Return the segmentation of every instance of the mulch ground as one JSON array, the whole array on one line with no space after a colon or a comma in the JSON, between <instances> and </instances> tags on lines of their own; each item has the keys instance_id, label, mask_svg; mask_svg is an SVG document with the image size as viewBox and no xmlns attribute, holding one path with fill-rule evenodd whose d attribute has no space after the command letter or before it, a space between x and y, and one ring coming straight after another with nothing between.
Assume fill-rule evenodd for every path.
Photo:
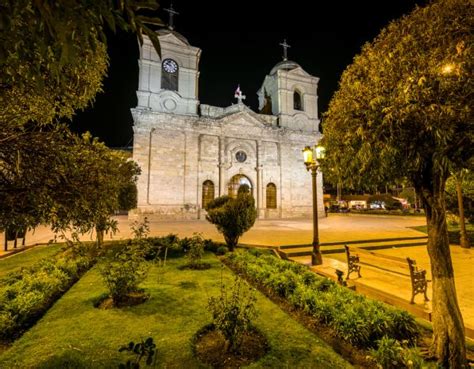
<instances>
[{"instance_id":1,"label":"mulch ground","mask_svg":"<svg viewBox=\"0 0 474 369\"><path fill-rule=\"evenodd\" d=\"M100 309L108 309L126 307L135 306L143 303L149 299L149 295L142 291L139 291L130 293L126 296L120 301L116 302L109 296L105 296L100 299L94 306Z\"/></svg>"},{"instance_id":2,"label":"mulch ground","mask_svg":"<svg viewBox=\"0 0 474 369\"><path fill-rule=\"evenodd\" d=\"M212 325L206 326L197 333L193 341L193 348L195 355L200 361L209 365L213 368L219 369L221 368L236 369L248 365L264 356L267 352L269 347L265 336L255 328L243 335L242 343L238 351L233 352L226 349L226 343L224 338L220 332L216 331Z\"/></svg>"}]
</instances>

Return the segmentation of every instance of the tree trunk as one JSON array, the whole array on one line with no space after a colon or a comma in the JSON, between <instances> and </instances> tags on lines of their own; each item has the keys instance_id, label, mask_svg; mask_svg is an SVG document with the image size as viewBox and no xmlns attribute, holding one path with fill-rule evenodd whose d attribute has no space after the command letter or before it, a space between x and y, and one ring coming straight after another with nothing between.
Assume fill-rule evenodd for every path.
<instances>
[{"instance_id":1,"label":"tree trunk","mask_svg":"<svg viewBox=\"0 0 474 369\"><path fill-rule=\"evenodd\" d=\"M226 243L228 247L230 252L233 252L238 243L238 241L239 237L236 238L224 235L224 238Z\"/></svg>"},{"instance_id":2,"label":"tree trunk","mask_svg":"<svg viewBox=\"0 0 474 369\"><path fill-rule=\"evenodd\" d=\"M428 251L431 264L433 297L432 304L433 335L432 352L437 357L440 364L445 368L455 369L468 368L466 356L464 326L456 295L453 266L450 253L445 211L445 200L444 189L446 180L440 176L432 175L430 183L425 183L419 190L419 196L422 200L426 215L428 231Z\"/></svg>"},{"instance_id":3,"label":"tree trunk","mask_svg":"<svg viewBox=\"0 0 474 369\"><path fill-rule=\"evenodd\" d=\"M96 229L97 239L97 246L100 247L103 245L104 239L104 231L102 227L98 227L97 225Z\"/></svg>"},{"instance_id":4,"label":"tree trunk","mask_svg":"<svg viewBox=\"0 0 474 369\"><path fill-rule=\"evenodd\" d=\"M465 218L463 201L462 192L462 177L457 175L455 177L457 197L458 203L458 207L460 222L460 243L461 247L466 248L470 248L469 240L467 236L466 228L465 223Z\"/></svg>"}]
</instances>

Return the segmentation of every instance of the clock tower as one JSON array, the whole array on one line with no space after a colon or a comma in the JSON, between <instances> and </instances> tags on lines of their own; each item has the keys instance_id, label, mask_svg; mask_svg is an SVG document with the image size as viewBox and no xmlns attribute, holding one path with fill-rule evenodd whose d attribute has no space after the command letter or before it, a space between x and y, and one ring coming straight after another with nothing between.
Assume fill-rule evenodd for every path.
<instances>
[{"instance_id":1,"label":"clock tower","mask_svg":"<svg viewBox=\"0 0 474 369\"><path fill-rule=\"evenodd\" d=\"M198 97L198 88L199 72L198 68L201 50L190 45L186 38L171 29L166 29L157 31L161 49L161 58L156 52L149 38L144 35L144 42L140 49L139 70L139 87L137 92L138 102L137 108L150 110L158 112L185 115L197 115L199 102Z\"/></svg>"}]
</instances>

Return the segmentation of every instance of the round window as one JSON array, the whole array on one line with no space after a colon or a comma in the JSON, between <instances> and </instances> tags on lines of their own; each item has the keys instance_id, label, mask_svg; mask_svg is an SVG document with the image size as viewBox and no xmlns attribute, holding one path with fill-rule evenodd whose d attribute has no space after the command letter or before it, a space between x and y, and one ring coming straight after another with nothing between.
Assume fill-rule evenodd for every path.
<instances>
[{"instance_id":1,"label":"round window","mask_svg":"<svg viewBox=\"0 0 474 369\"><path fill-rule=\"evenodd\" d=\"M238 151L235 155L236 160L241 163L246 161L247 157L246 153L243 151Z\"/></svg>"}]
</instances>

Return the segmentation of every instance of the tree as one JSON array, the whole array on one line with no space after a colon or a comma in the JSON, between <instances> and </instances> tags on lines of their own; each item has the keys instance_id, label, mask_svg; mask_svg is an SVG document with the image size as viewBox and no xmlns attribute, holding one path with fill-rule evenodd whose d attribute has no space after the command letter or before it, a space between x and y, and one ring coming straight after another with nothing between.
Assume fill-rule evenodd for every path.
<instances>
[{"instance_id":1,"label":"tree","mask_svg":"<svg viewBox=\"0 0 474 369\"><path fill-rule=\"evenodd\" d=\"M443 367L466 368L463 320L457 302L445 215L445 184L452 168L462 169L473 155L474 120L471 107L473 95L473 41L472 37L474 6L469 0L438 0L423 8L417 8L410 14L392 23L372 42L366 45L342 75L339 88L333 97L326 115L324 143L327 149L325 168L335 167L346 183L357 185L367 181L380 186L405 177L409 179L424 207L428 228L428 252L430 257L433 282L433 335L432 350Z\"/></svg>"},{"instance_id":2,"label":"tree","mask_svg":"<svg viewBox=\"0 0 474 369\"><path fill-rule=\"evenodd\" d=\"M0 3L0 81L0 122L11 124L21 124L32 120L39 124L47 124L60 117L71 118L75 110L85 108L94 98L101 88L108 64L106 45L105 29L109 28L114 32L118 29L135 32L141 41L143 32L148 35L159 53L159 44L157 36L145 23L163 25L159 18L142 16L139 12L142 8L155 10L159 7L156 0L143 1L81 0L48 0L44 1L17 0Z\"/></svg>"},{"instance_id":3,"label":"tree","mask_svg":"<svg viewBox=\"0 0 474 369\"><path fill-rule=\"evenodd\" d=\"M56 232L72 229L79 233L84 233L96 228L100 244L102 240L104 232L114 227L110 217L117 209L128 210L136 206L136 199L133 195L139 169L136 163L127 159L123 153L110 150L102 143L86 134L81 138L73 134L64 126L51 125L39 128L34 125L27 129L17 130L10 132L0 131L0 138L9 133L18 138L7 140L8 150L0 151L0 229L16 229L33 228L40 224L51 224ZM125 196L132 188L132 196Z\"/></svg>"},{"instance_id":4,"label":"tree","mask_svg":"<svg viewBox=\"0 0 474 369\"><path fill-rule=\"evenodd\" d=\"M63 229L68 224L74 224L82 230L87 229L91 217L95 217L94 221L99 234L109 215L101 220L96 217L103 210L105 214L115 208L117 182L104 183L110 173L122 174L116 167L124 168L133 164L124 165L97 144L80 143L65 127L57 124L64 119L70 119L76 110L86 108L100 91L108 63L105 32L106 28L135 32L141 42L143 32L149 36L156 49L160 53L157 34L149 28L147 24L164 25L157 17L141 15L141 10L157 10L158 0L135 0L123 1L101 0L48 0L42 1L16 0L0 2L0 221L0 228L17 227L34 227L42 222L52 224L57 229ZM113 204L100 201L94 204L92 198L99 193L81 185L81 179L88 179L90 185L94 180L102 187L114 193ZM77 209L74 201L78 199L83 206L86 202L86 195L90 195L89 207ZM108 162L112 168L97 167ZM63 221L56 217L61 213L65 217ZM81 194L81 188L90 192ZM126 180L130 187L135 185ZM85 163L90 158L93 162ZM73 215L80 217L74 220Z\"/></svg>"},{"instance_id":5,"label":"tree","mask_svg":"<svg viewBox=\"0 0 474 369\"><path fill-rule=\"evenodd\" d=\"M61 192L55 192L53 196L53 204L49 220L55 231L65 231L71 229L81 234L96 230L98 244L102 245L105 232L116 230L116 223L111 217L117 210L129 210L137 205L131 201L123 202L124 191L135 186L140 170L136 163L126 158L125 154L109 149L96 138L92 138L90 134L84 134L82 138L77 138L74 145L63 155L65 178L60 184Z\"/></svg>"},{"instance_id":6,"label":"tree","mask_svg":"<svg viewBox=\"0 0 474 369\"><path fill-rule=\"evenodd\" d=\"M234 251L240 237L254 225L257 215L254 198L244 184L239 189L236 199L229 196L221 196L209 202L206 207L207 214L206 219L213 224L215 224L219 232L222 233L230 251Z\"/></svg>"},{"instance_id":7,"label":"tree","mask_svg":"<svg viewBox=\"0 0 474 369\"><path fill-rule=\"evenodd\" d=\"M464 248L470 248L469 240L466 229L466 224L464 203L467 199L470 203L474 197L474 177L471 171L461 170L451 176L446 183L446 196L448 209L454 212L457 210L459 215L460 235L460 245ZM468 219L472 216L471 212L468 212Z\"/></svg>"}]
</instances>

